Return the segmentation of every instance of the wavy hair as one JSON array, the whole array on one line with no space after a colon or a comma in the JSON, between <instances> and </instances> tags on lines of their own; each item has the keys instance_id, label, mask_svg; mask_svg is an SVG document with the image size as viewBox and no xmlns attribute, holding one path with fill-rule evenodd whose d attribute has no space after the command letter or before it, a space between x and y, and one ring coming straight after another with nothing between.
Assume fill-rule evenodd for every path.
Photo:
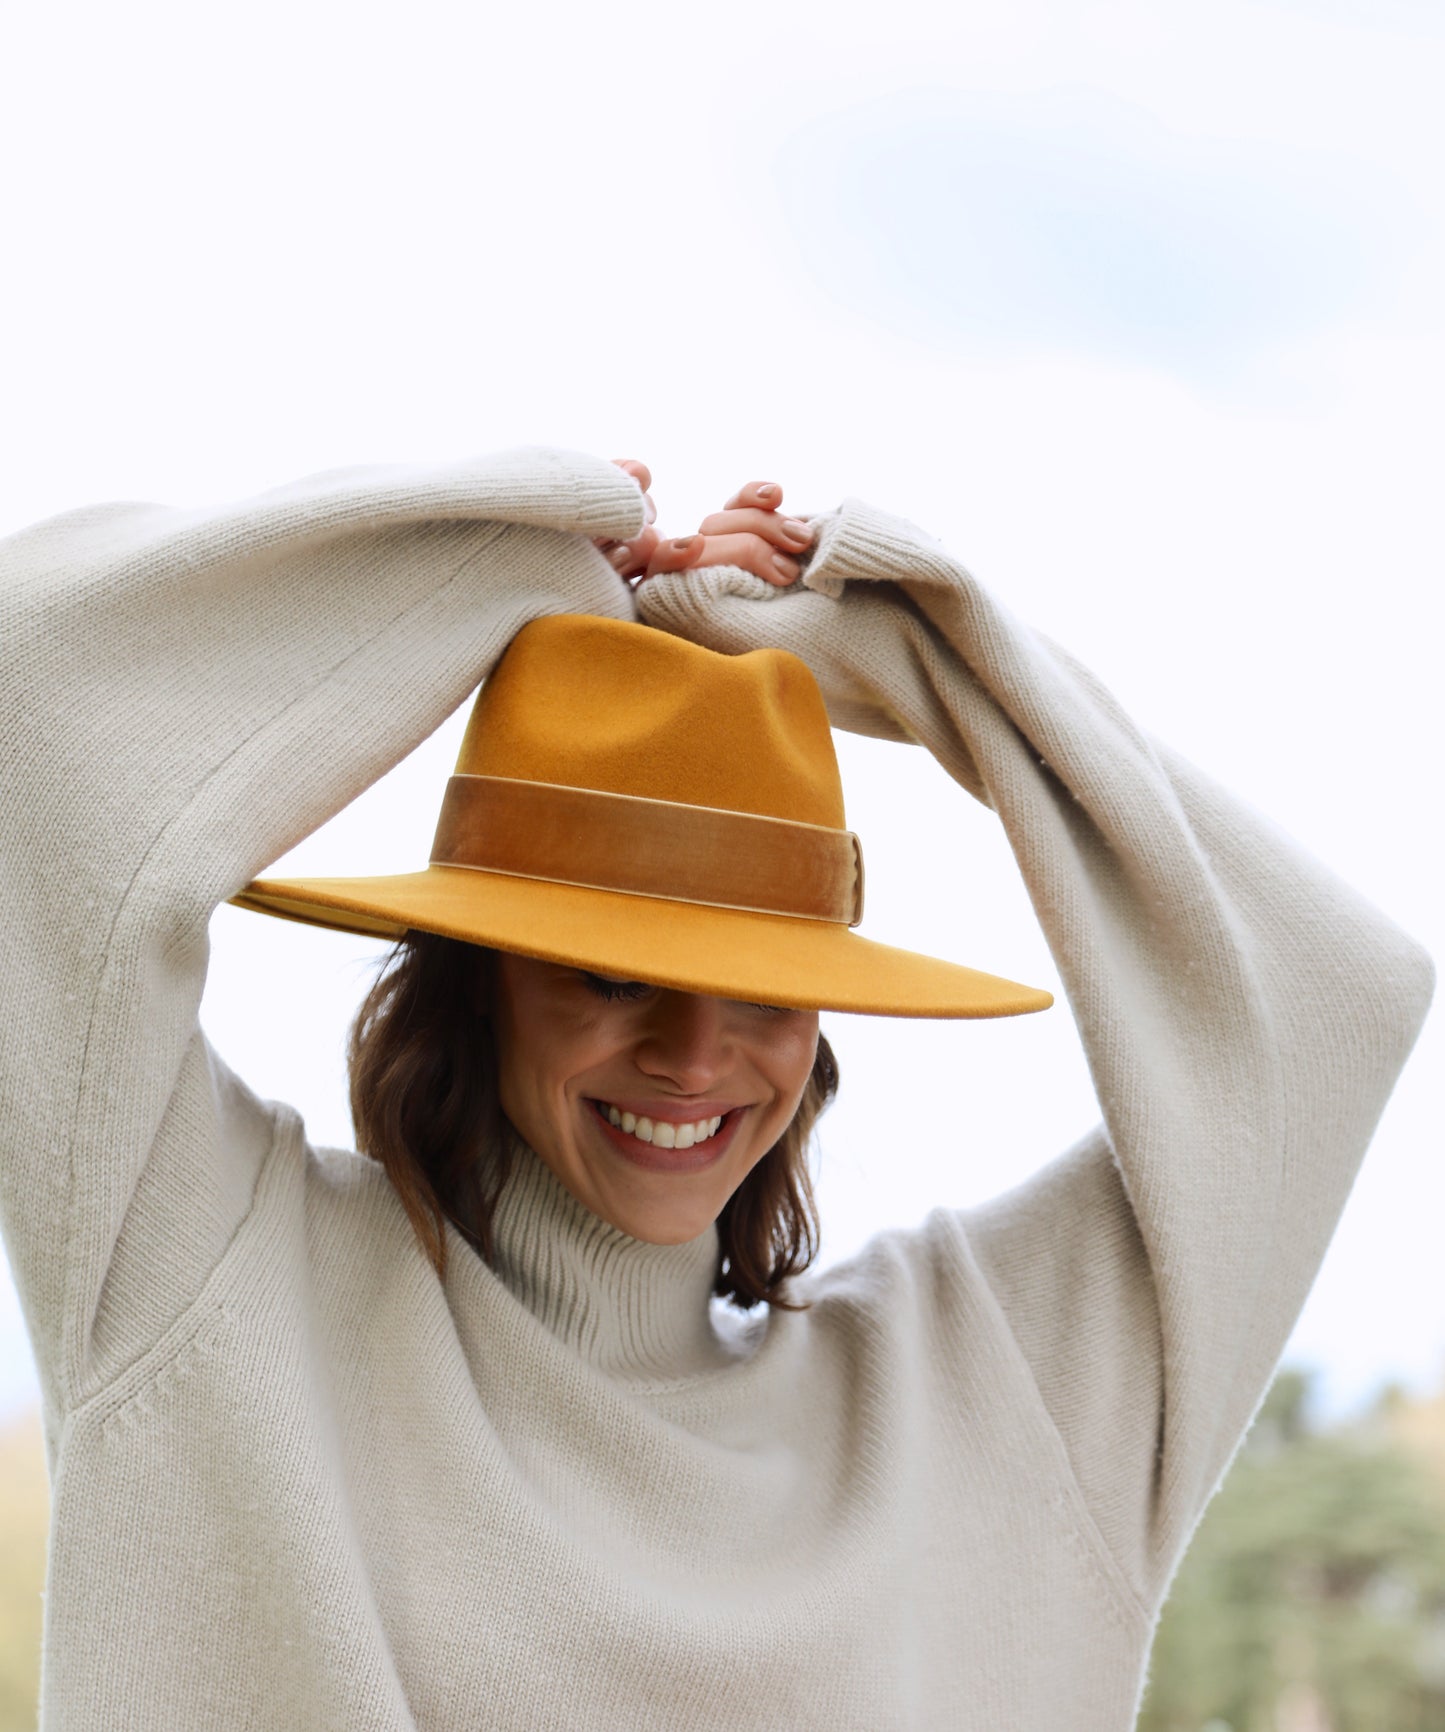
<instances>
[{"instance_id":1,"label":"wavy hair","mask_svg":"<svg viewBox=\"0 0 1445 1732\"><path fill-rule=\"evenodd\" d=\"M476 1011L490 953L479 945L409 930L385 959L353 1022L348 1045L351 1108L359 1149L384 1168L428 1257L440 1277L446 1275L446 1221L450 1221L489 1264L494 1260L493 1217L514 1160L516 1136L500 1107L495 1053L488 1028ZM787 1282L811 1265L819 1245L818 1211L806 1160L815 1122L837 1092L839 1074L833 1051L820 1033L814 1065L793 1121L726 1202L717 1222L722 1255L713 1291L747 1309L762 1301L783 1309L804 1309L784 1296Z\"/></svg>"}]
</instances>

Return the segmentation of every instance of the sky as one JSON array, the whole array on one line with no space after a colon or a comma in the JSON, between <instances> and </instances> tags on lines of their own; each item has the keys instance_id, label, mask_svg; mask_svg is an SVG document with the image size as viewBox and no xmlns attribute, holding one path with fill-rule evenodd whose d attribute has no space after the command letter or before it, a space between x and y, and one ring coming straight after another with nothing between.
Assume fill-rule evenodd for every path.
<instances>
[{"instance_id":1,"label":"sky","mask_svg":"<svg viewBox=\"0 0 1445 1732\"><path fill-rule=\"evenodd\" d=\"M9 265L0 281L0 533L95 499L218 502L339 464L442 459L532 442L647 460L664 530L684 534L746 479L775 479L805 513L858 495L927 527L1021 614L1095 668L1141 721L1262 808L1441 955L1438 784L1441 401L1445 399L1444 26L1424 0L1213 0L1207 4L770 5L511 8L274 3L225 10L142 1L122 9L60 2L9 22L0 191ZM1097 1117L1078 1041L1062 1007L1039 1017L966 1026L827 1019L844 1078L818 1152L825 1264L939 1204L965 1206L1024 1180ZM1445 1379L1439 1011L1394 1096L1286 1357L1318 1368L1323 1404L1345 1412L1389 1378L1428 1391ZM850 818L868 853L870 935L1050 987L1053 968L997 826L919 750L838 736ZM318 1143L350 1143L341 1043L377 952L365 943L224 909L215 916L203 1026L254 1088L300 1106ZM465 713L285 860L283 870L369 874L421 864ZM0 1284L0 1414L36 1399L19 1303Z\"/></svg>"}]
</instances>

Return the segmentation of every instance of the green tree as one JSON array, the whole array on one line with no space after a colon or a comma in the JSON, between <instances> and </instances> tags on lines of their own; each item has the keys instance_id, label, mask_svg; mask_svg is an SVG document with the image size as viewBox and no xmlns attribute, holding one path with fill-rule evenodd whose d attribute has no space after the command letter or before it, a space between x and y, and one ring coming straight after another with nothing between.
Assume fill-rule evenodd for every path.
<instances>
[{"instance_id":1,"label":"green tree","mask_svg":"<svg viewBox=\"0 0 1445 1732\"><path fill-rule=\"evenodd\" d=\"M1166 1605L1157 1636L1139 1732L1198 1732L1212 1721L1235 1732L1277 1732L1303 1704L1332 1732L1445 1732L1445 1499L1418 1459L1399 1448L1379 1425L1358 1425L1318 1435L1308 1425L1308 1378L1290 1371L1278 1378L1241 1453L1201 1524Z\"/></svg>"}]
</instances>

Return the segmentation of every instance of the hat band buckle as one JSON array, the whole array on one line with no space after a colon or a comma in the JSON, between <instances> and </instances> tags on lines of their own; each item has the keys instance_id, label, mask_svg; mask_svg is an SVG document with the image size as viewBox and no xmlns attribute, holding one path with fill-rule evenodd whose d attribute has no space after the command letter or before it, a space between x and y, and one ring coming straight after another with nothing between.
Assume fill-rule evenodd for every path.
<instances>
[{"instance_id":1,"label":"hat band buckle","mask_svg":"<svg viewBox=\"0 0 1445 1732\"><path fill-rule=\"evenodd\" d=\"M862 844L853 832L734 810L505 777L453 775L443 798L430 864L477 870L586 888L746 912L858 925L864 912Z\"/></svg>"}]
</instances>

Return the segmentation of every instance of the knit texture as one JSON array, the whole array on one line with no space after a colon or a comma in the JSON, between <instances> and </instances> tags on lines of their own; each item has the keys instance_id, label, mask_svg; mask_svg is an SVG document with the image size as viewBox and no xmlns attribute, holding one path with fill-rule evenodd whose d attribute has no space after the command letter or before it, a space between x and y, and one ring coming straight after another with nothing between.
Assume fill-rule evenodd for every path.
<instances>
[{"instance_id":1,"label":"knit texture","mask_svg":"<svg viewBox=\"0 0 1445 1732\"><path fill-rule=\"evenodd\" d=\"M102 505L44 523L0 545L0 969L0 1211L41 1374L53 1495L41 1721L46 1728L652 1729L1109 1729L1132 1724L1153 1623L1176 1562L1266 1386L1430 995L1430 966L1415 945L1252 813L1140 733L1084 669L1010 618L933 539L855 500L823 518L803 589L777 591L733 569L654 580L641 594L648 621L725 651L779 644L814 667L836 724L922 743L1004 822L1080 1023L1104 1116L1098 1129L1008 1197L880 1237L850 1263L799 1283L809 1311L737 1313L709 1298L717 1234L677 1247L644 1246L593 1217L525 1150L501 1202L494 1269L454 1231L439 1282L379 1167L348 1152L312 1149L293 1110L254 1098L197 1028L211 910L374 781L459 705L526 618L560 611L634 616L633 601L588 538L636 535L644 512L635 482L599 458L528 448L446 469L343 471L217 511Z\"/></svg>"}]
</instances>

